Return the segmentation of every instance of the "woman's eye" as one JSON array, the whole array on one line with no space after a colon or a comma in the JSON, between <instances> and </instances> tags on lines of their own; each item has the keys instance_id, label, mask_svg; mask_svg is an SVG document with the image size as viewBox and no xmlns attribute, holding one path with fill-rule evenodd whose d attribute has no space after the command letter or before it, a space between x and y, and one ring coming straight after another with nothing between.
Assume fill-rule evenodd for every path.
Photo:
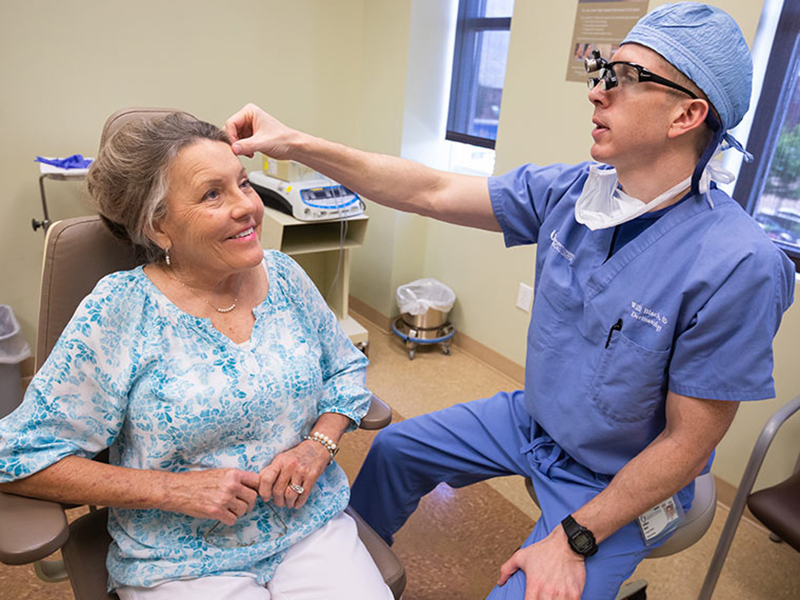
<instances>
[{"instance_id":1,"label":"woman's eye","mask_svg":"<svg viewBox=\"0 0 800 600\"><path fill-rule=\"evenodd\" d=\"M240 187L244 189L250 188L251 186L250 180L246 178L240 183Z\"/></svg>"},{"instance_id":2,"label":"woman's eye","mask_svg":"<svg viewBox=\"0 0 800 600\"><path fill-rule=\"evenodd\" d=\"M213 189L212 190L208 190L203 196L203 200L214 200L218 198L219 197L219 193L217 190Z\"/></svg>"}]
</instances>

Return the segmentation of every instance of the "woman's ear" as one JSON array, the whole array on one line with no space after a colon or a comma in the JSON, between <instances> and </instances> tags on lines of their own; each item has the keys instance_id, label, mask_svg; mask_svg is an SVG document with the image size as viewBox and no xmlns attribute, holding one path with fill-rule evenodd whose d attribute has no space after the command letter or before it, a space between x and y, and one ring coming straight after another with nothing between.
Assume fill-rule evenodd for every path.
<instances>
[{"instance_id":1,"label":"woman's ear","mask_svg":"<svg viewBox=\"0 0 800 600\"><path fill-rule=\"evenodd\" d=\"M704 123L708 114L709 108L708 102L702 99L686 99L676 106L673 120L667 135L671 138L675 138L694 130L698 130Z\"/></svg>"},{"instance_id":2,"label":"woman's ear","mask_svg":"<svg viewBox=\"0 0 800 600\"><path fill-rule=\"evenodd\" d=\"M163 250L173 247L170 236L164 230L162 226L162 221L158 220L152 224L152 226L144 233L149 239Z\"/></svg>"}]
</instances>

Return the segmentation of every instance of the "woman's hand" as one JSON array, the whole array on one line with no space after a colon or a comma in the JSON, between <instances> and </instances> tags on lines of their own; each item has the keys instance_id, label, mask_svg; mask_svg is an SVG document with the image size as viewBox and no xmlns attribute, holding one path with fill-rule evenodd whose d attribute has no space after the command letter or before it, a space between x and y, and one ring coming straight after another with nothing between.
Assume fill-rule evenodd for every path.
<instances>
[{"instance_id":1,"label":"woman's hand","mask_svg":"<svg viewBox=\"0 0 800 600\"><path fill-rule=\"evenodd\" d=\"M226 121L225 130L231 140L234 153L238 155L245 155L252 157L256 151L277 159L288 158L289 146L289 139L298 132L287 127L254 104L248 104Z\"/></svg>"},{"instance_id":2,"label":"woman's hand","mask_svg":"<svg viewBox=\"0 0 800 600\"><path fill-rule=\"evenodd\" d=\"M160 508L164 510L185 514L194 517L217 520L229 526L234 525L237 519L253 509L257 498L260 479L258 473L233 469L212 469L168 474L170 478L165 485L166 497Z\"/></svg>"},{"instance_id":3,"label":"woman's hand","mask_svg":"<svg viewBox=\"0 0 800 600\"><path fill-rule=\"evenodd\" d=\"M329 464L330 460L330 454L326 448L318 442L306 440L293 448L276 456L270 464L260 472L261 483L258 492L265 501L272 499L274 506L299 509L304 505L318 478ZM300 494L289 486L299 486L304 491Z\"/></svg>"}]
</instances>

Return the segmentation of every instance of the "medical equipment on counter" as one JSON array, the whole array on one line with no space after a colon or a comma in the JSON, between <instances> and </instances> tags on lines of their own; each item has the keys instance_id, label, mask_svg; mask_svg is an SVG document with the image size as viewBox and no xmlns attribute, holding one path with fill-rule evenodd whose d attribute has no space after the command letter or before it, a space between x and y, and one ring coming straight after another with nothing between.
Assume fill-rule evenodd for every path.
<instances>
[{"instance_id":1,"label":"medical equipment on counter","mask_svg":"<svg viewBox=\"0 0 800 600\"><path fill-rule=\"evenodd\" d=\"M362 214L364 209L364 203L357 194L344 186L327 179L318 179L310 181L286 181L266 174L260 171L254 171L249 174L249 181L261 198L265 205L282 211L301 221L319 221L345 219Z\"/></svg>"}]
</instances>

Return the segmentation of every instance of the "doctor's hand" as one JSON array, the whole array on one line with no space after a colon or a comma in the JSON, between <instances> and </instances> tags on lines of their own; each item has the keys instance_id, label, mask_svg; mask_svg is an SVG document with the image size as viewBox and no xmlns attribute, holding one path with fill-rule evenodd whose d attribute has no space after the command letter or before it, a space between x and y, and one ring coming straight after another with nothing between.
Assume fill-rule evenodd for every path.
<instances>
[{"instance_id":1,"label":"doctor's hand","mask_svg":"<svg viewBox=\"0 0 800 600\"><path fill-rule=\"evenodd\" d=\"M505 563L501 567L498 585L503 585L520 568L525 574L526 580L525 600L579 600L585 585L586 571L583 558L571 550L562 527L558 526L545 538L541 541L519 550Z\"/></svg>"},{"instance_id":2,"label":"doctor's hand","mask_svg":"<svg viewBox=\"0 0 800 600\"><path fill-rule=\"evenodd\" d=\"M200 518L217 520L229 526L234 525L237 519L253 509L258 496L257 491L260 479L257 473L235 469L211 469L168 474L169 480L164 487L166 496L158 507L164 510Z\"/></svg>"},{"instance_id":3,"label":"doctor's hand","mask_svg":"<svg viewBox=\"0 0 800 600\"><path fill-rule=\"evenodd\" d=\"M318 442L305 440L291 449L276 456L270 464L260 472L260 480L259 493L265 502L271 500L275 506L299 509L304 505L317 480L330 462L330 454L327 449Z\"/></svg>"},{"instance_id":4,"label":"doctor's hand","mask_svg":"<svg viewBox=\"0 0 800 600\"><path fill-rule=\"evenodd\" d=\"M232 142L232 148L235 154L252 157L256 151L277 159L288 158L289 146L289 141L297 132L289 128L254 104L248 104L232 116L226 121L225 130Z\"/></svg>"}]
</instances>

